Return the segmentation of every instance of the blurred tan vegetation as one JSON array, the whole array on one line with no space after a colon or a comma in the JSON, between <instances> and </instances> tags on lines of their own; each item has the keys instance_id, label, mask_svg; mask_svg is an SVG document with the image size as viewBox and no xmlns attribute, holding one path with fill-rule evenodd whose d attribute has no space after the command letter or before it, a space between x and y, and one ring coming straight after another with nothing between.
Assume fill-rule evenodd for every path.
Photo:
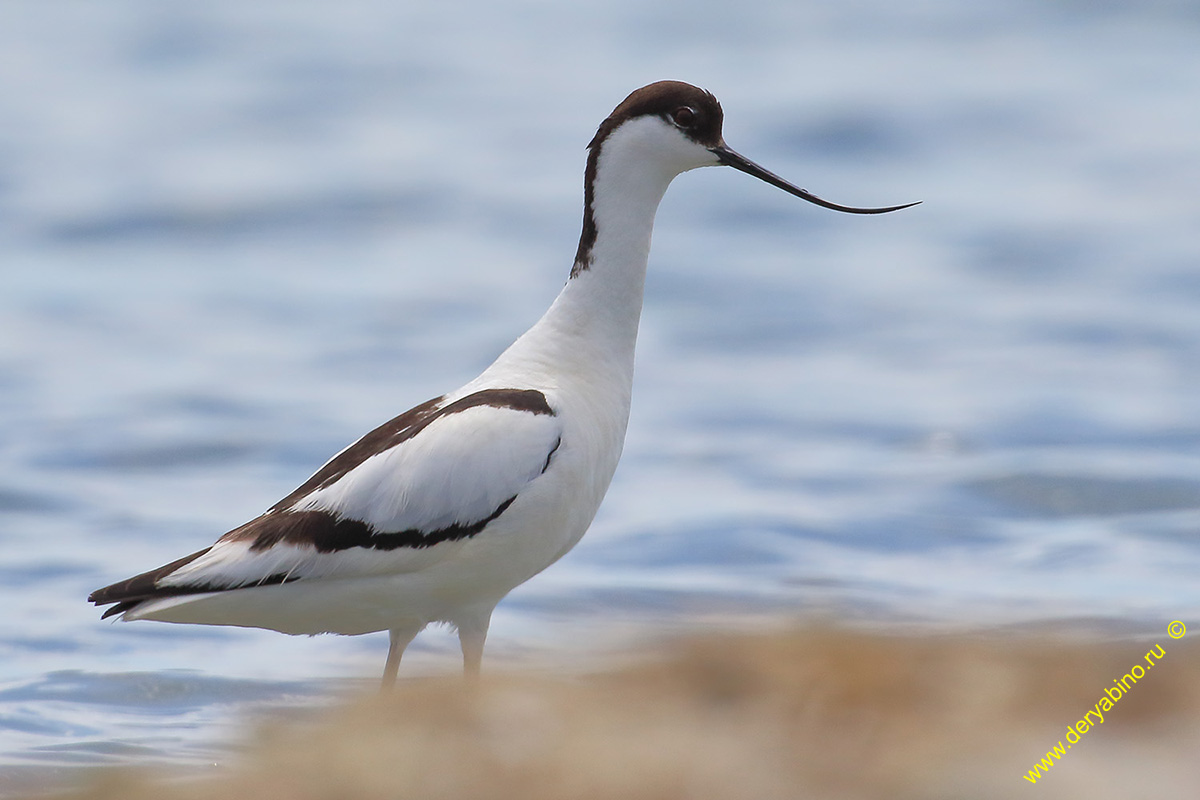
<instances>
[{"instance_id":1,"label":"blurred tan vegetation","mask_svg":"<svg viewBox=\"0 0 1200 800\"><path fill-rule=\"evenodd\" d=\"M249 798L253 800L560 799L783 798L969 800L1000 798L1195 798L1200 787L1200 648L1187 639L1067 641L1053 634L881 635L812 627L771 634L719 636L676 643L634 665L598 674L561 676L530 673L487 674L475 685L453 677L404 680L390 696L367 695L343 707L284 722L265 723L248 744L246 757L218 775L186 779L122 768L99 773L69 797L111 800ZM1104 693L1157 643L1167 654L1035 786L1024 777Z\"/></svg>"}]
</instances>

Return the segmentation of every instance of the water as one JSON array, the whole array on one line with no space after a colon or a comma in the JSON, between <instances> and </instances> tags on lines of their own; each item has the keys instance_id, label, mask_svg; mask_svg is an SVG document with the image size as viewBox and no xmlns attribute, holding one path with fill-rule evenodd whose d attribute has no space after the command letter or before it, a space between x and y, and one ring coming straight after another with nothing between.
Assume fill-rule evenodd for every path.
<instances>
[{"instance_id":1,"label":"water","mask_svg":"<svg viewBox=\"0 0 1200 800\"><path fill-rule=\"evenodd\" d=\"M0 792L51 783L76 765L132 761L198 765L221 761L248 711L309 704L376 678L386 637L292 639L267 632L103 623L83 600L89 590L196 550L286 494L331 454L380 421L470 378L544 310L565 279L578 234L584 146L599 121L630 89L666 76L709 86L724 102L731 146L832 201L869 206L923 200L918 208L875 219L829 214L728 169L682 175L659 210L626 456L592 532L568 558L512 595L497 612L489 650L497 660L575 653L615 632L671 630L717 617L724 625L769 614L814 614L880 626L909 621L985 624L1080 618L1145 630L1200 618L1200 203L1200 61L1194 55L1200 18L1190 3L883 3L667 3L413 5L366 0L322 8L273 2L9 4L0 9L0 575ZM455 670L454 641L437 632L418 641L410 670Z\"/></svg>"}]
</instances>

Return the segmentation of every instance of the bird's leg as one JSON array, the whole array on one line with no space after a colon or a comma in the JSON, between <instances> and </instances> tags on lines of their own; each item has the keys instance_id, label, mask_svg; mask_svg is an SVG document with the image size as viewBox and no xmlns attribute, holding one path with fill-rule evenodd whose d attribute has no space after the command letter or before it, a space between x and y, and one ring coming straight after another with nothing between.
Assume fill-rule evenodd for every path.
<instances>
[{"instance_id":1,"label":"bird's leg","mask_svg":"<svg viewBox=\"0 0 1200 800\"><path fill-rule=\"evenodd\" d=\"M481 611L457 622L458 633L464 661L464 675L471 680L479 676L484 646L488 630L492 608Z\"/></svg>"},{"instance_id":2,"label":"bird's leg","mask_svg":"<svg viewBox=\"0 0 1200 800\"><path fill-rule=\"evenodd\" d=\"M408 645L420 631L420 628L399 628L389 630L390 644L382 680L381 691L387 692L394 686L397 676L402 654Z\"/></svg>"}]
</instances>

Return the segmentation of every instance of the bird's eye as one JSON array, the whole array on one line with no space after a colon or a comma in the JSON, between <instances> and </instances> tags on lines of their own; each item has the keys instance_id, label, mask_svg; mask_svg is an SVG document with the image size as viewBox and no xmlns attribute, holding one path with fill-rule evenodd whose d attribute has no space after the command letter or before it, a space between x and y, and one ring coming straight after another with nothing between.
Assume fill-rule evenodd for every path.
<instances>
[{"instance_id":1,"label":"bird's eye","mask_svg":"<svg viewBox=\"0 0 1200 800\"><path fill-rule=\"evenodd\" d=\"M680 128L686 128L690 127L696 122L697 116L697 112L691 107L684 106L674 110L671 114L672 121Z\"/></svg>"}]
</instances>

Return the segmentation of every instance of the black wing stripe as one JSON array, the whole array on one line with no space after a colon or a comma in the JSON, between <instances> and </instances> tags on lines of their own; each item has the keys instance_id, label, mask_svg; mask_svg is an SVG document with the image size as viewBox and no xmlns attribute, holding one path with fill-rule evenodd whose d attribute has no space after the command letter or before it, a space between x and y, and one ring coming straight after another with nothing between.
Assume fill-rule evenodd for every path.
<instances>
[{"instance_id":1,"label":"black wing stripe","mask_svg":"<svg viewBox=\"0 0 1200 800\"><path fill-rule=\"evenodd\" d=\"M144 598L153 595L157 590L157 581L209 552L213 548L209 547L202 550L158 568L94 591L88 596L88 601L98 605L102 605Z\"/></svg>"},{"instance_id":2,"label":"black wing stripe","mask_svg":"<svg viewBox=\"0 0 1200 800\"><path fill-rule=\"evenodd\" d=\"M335 457L293 492L273 506L269 511L283 511L313 492L331 485L368 459L413 438L436 419L479 406L517 410L536 414L555 415L543 393L537 390L491 389L476 392L442 407L443 397L436 398L413 408L370 432Z\"/></svg>"},{"instance_id":3,"label":"black wing stripe","mask_svg":"<svg viewBox=\"0 0 1200 800\"><path fill-rule=\"evenodd\" d=\"M404 547L416 549L428 548L443 542L471 538L504 513L515 500L514 496L502 503L486 518L467 524L458 523L430 532L407 530L395 532L376 532L371 526L358 520L340 519L331 513L322 511L282 512L267 514L235 530L238 539L251 538L250 551L262 551L281 543L312 547L319 553L333 553L357 548L389 551ZM159 585L160 580L208 552L212 548L206 548L183 559L93 592L87 600L97 605L118 604L103 613L102 619L130 610L146 600L175 596L215 592L280 584L300 580L303 576L281 573L235 585L206 583Z\"/></svg>"},{"instance_id":4,"label":"black wing stripe","mask_svg":"<svg viewBox=\"0 0 1200 800\"><path fill-rule=\"evenodd\" d=\"M502 503L488 516L471 523L458 523L432 531L413 529L392 532L378 531L363 521L339 517L328 511L275 512L261 517L226 535L229 540L251 540L250 551L264 551L280 543L314 547L318 553L329 553L359 548L389 551L404 547L416 549L427 548L446 541L456 541L474 536L502 514L516 499L515 495Z\"/></svg>"},{"instance_id":5,"label":"black wing stripe","mask_svg":"<svg viewBox=\"0 0 1200 800\"><path fill-rule=\"evenodd\" d=\"M172 585L157 587L138 596L120 600L117 604L105 611L100 619L104 619L131 610L147 600L183 595L200 594L281 584L301 579L286 573L278 573L265 578L235 585L193 584L187 585ZM104 605L106 601L92 600L97 605Z\"/></svg>"}]
</instances>

